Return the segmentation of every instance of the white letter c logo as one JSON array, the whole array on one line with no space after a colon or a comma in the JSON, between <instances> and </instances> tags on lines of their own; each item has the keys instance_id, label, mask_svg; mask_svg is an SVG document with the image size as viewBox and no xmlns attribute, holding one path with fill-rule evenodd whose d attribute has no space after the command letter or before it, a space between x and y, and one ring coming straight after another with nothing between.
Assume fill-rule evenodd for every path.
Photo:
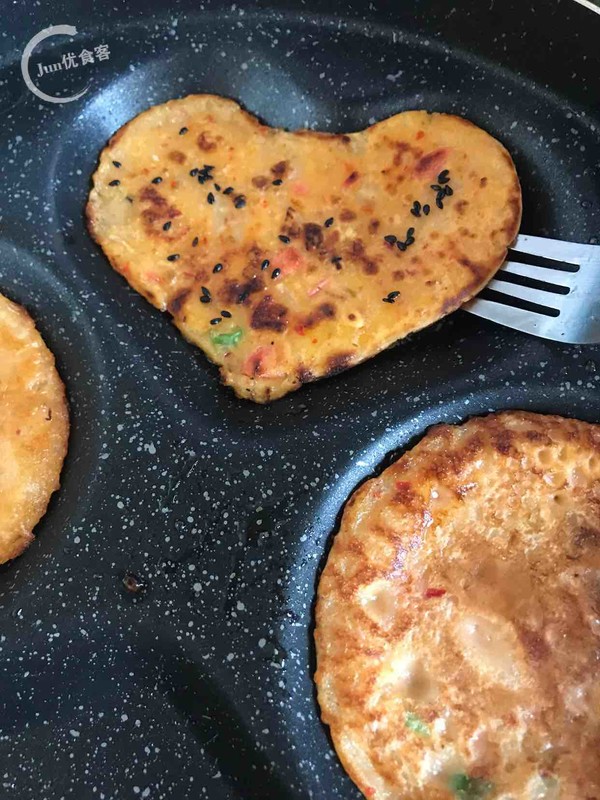
<instances>
[{"instance_id":1,"label":"white letter c logo","mask_svg":"<svg viewBox=\"0 0 600 800\"><path fill-rule=\"evenodd\" d=\"M78 33L75 27L67 25L58 25L44 29L37 34L29 41L24 50L21 59L21 69L24 81L30 91L42 100L52 103L66 103L71 102L80 98L87 92L89 85L77 94L65 97L56 97L45 93L38 88L33 82L29 73L29 60L32 53L36 46L45 39L55 35L63 35L74 36Z\"/></svg>"}]
</instances>

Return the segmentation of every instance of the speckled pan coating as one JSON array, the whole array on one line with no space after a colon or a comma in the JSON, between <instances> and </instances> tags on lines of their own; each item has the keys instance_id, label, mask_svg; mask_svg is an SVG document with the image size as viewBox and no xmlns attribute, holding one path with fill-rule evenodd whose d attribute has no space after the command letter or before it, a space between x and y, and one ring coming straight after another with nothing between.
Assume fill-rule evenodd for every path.
<instances>
[{"instance_id":1,"label":"speckled pan coating","mask_svg":"<svg viewBox=\"0 0 600 800\"><path fill-rule=\"evenodd\" d=\"M2 115L0 290L28 307L53 354L70 395L73 429L61 487L28 552L0 572L1 637L0 796L8 800L169 799L351 800L356 793L332 752L315 703L310 629L316 578L342 505L359 483L433 424L507 407L553 412L599 422L600 349L564 347L498 328L459 313L352 371L307 387L266 409L236 400L216 380L216 371L112 271L84 229L82 214L98 152L114 131L144 108L195 91L232 96L270 125L334 131L360 129L403 108L433 108L466 116L501 140L514 157L525 193L522 231L586 241L600 235L598 114L599 18L577 4L496 0L464 6L447 0L347 5L340 20L339 2L289 3L275 14L253 5L181 2L153 8L148 0L106 5L57 4L9 9L3 20L0 96ZM95 80L79 102L50 107L30 95L20 78L19 59L24 43L53 19L79 27L78 39L56 38L39 60L107 43L110 59L39 81L47 89L74 91Z\"/></svg>"}]
</instances>

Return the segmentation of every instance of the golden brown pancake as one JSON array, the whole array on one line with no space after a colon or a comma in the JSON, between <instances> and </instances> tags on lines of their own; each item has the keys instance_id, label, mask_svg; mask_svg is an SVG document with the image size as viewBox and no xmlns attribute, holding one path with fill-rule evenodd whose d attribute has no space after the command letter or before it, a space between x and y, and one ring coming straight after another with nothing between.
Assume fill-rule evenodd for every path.
<instances>
[{"instance_id":1,"label":"golden brown pancake","mask_svg":"<svg viewBox=\"0 0 600 800\"><path fill-rule=\"evenodd\" d=\"M517 233L521 215L520 187L512 160L502 145L476 126L457 116L419 111L401 113L357 133L335 135L308 131L291 133L264 126L232 101L211 95L195 95L153 107L121 128L101 154L87 208L89 228L116 270L157 308L170 312L179 330L221 368L222 378L240 397L266 403L312 380L336 373L373 356L408 334L448 314L477 293L495 273Z\"/></svg>"},{"instance_id":2,"label":"golden brown pancake","mask_svg":"<svg viewBox=\"0 0 600 800\"><path fill-rule=\"evenodd\" d=\"M53 492L59 488L59 477L67 448L69 425L67 404L64 387L55 367L54 357L44 343L31 318L24 309L0 294L0 564L19 555L33 539L32 530L44 513Z\"/></svg>"},{"instance_id":3,"label":"golden brown pancake","mask_svg":"<svg viewBox=\"0 0 600 800\"><path fill-rule=\"evenodd\" d=\"M553 416L512 411L471 420L460 426L438 426L378 477L367 482L350 498L319 584L316 613L317 685L322 714L343 764L365 796L379 800L480 800L599 800L600 791L600 426Z\"/></svg>"}]
</instances>

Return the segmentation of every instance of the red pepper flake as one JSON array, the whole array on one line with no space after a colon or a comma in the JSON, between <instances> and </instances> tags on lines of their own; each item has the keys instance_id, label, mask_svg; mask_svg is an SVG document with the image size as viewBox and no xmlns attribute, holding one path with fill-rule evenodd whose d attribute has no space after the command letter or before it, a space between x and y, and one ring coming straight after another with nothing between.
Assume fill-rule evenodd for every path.
<instances>
[{"instance_id":1,"label":"red pepper flake","mask_svg":"<svg viewBox=\"0 0 600 800\"><path fill-rule=\"evenodd\" d=\"M440 588L431 587L426 589L424 595L425 599L435 598L443 597L446 593L446 589Z\"/></svg>"}]
</instances>

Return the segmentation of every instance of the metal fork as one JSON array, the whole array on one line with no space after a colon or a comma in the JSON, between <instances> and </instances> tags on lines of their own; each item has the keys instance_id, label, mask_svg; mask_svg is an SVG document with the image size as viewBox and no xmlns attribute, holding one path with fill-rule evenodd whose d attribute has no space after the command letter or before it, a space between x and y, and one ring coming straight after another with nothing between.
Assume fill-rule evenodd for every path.
<instances>
[{"instance_id":1,"label":"metal fork","mask_svg":"<svg viewBox=\"0 0 600 800\"><path fill-rule=\"evenodd\" d=\"M508 259L480 294L463 307L470 313L536 336L561 342L587 344L600 342L600 245L578 244L521 234L509 252Z\"/></svg>"}]
</instances>

